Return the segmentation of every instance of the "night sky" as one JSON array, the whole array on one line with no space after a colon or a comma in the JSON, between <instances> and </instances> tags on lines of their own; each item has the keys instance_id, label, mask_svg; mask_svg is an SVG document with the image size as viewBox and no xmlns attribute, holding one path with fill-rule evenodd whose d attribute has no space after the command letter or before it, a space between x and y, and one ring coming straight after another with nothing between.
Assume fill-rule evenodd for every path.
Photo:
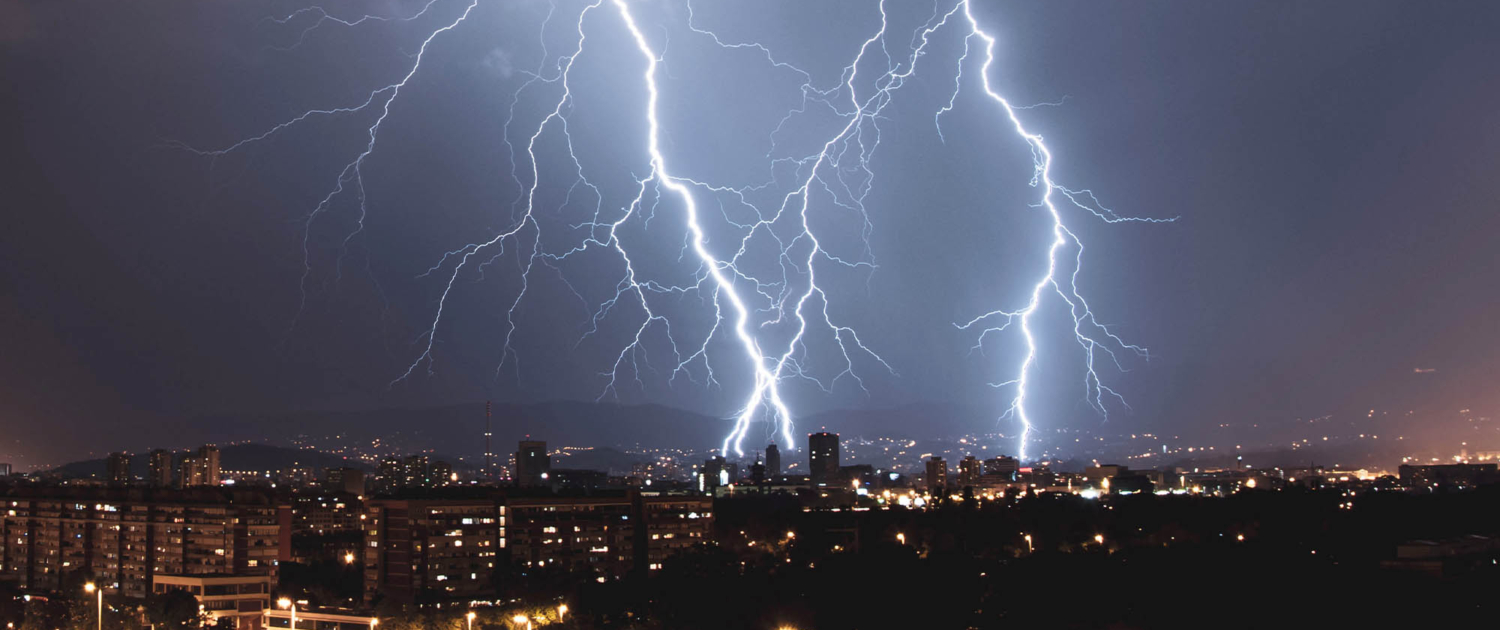
<instances>
[{"instance_id":1,"label":"night sky","mask_svg":"<svg viewBox=\"0 0 1500 630\"><path fill-rule=\"evenodd\" d=\"M549 70L576 45L579 2L560 2L543 32L547 2L482 2L462 24L436 39L392 108L363 172L367 218L357 238L358 201L343 194L306 230L308 216L365 144L374 113L318 117L216 160L177 147L222 148L315 108L353 106L406 73L425 36L459 16L467 1L439 0L419 20L319 26L294 46L316 15L275 23L305 5L280 2L0 2L0 206L0 460L27 466L105 450L179 446L160 426L213 414L418 407L489 399L517 402L596 399L641 313L622 305L588 338L592 311L621 277L619 261L600 251L535 270L515 320L514 353L502 364L506 311L520 288L517 248L455 282L430 367L390 386L421 353L446 274L418 277L453 250L511 227L519 194L503 130L515 92L540 64ZM991 81L1018 106L1025 125L1047 138L1059 184L1090 190L1121 215L1179 218L1173 224L1105 223L1074 209L1065 218L1087 246L1078 283L1100 321L1153 355L1099 373L1134 409L1111 403L1107 427L1188 432L1200 427L1390 409L1430 417L1500 408L1500 211L1500 4L1361 1L1341 2L976 3L976 15L998 41ZM943 29L881 118L867 209L872 228L866 253L857 213L815 200L812 211L829 249L878 266L820 274L834 315L894 368L852 353L867 392L846 376L825 393L809 381L788 381L785 392L797 412L944 402L972 411L975 432L994 430L1009 395L985 384L1008 379L1023 347L1009 331L971 354L974 336L952 325L996 308L1019 308L1044 265L1048 226L1036 207L1029 152L978 89L979 44L964 64L963 89L938 134L932 117L951 95L963 31ZM817 107L770 133L800 101L798 76L749 49L726 50L688 29L684 3L640 2L636 19L665 57L662 99L663 150L679 176L744 187L773 176L768 158L812 151L842 122ZM580 164L610 213L627 203L650 168L644 148L644 61L608 4L586 20L587 44L573 71L569 127ZM875 5L757 3L754 9L701 2L694 23L732 42L758 41L829 86L880 21ZM750 377L725 336L709 345L717 386L670 378L675 362L655 332L640 377L623 371L617 399L731 416L742 402ZM1032 415L1042 427L1098 428L1104 420L1084 402L1081 355L1059 301L1042 306ZM547 250L567 249L596 203L579 189L557 132L538 144L538 208ZM645 275L689 283L694 267L677 263L685 237L678 205L665 202L626 231ZM535 86L516 102L510 140L521 144L557 99L551 84ZM901 59L932 5L891 2L890 53ZM706 333L713 304L688 295L664 306L683 339ZM421 2L325 3L337 17L416 15ZM826 330L809 344L804 367L828 380L840 371ZM704 197L711 247L729 247L733 214Z\"/></svg>"}]
</instances>

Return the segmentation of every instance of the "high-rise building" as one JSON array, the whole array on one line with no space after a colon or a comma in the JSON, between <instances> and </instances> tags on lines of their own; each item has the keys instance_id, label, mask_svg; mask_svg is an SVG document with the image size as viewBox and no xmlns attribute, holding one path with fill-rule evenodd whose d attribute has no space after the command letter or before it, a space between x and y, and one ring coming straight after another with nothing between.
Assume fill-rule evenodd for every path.
<instances>
[{"instance_id":1,"label":"high-rise building","mask_svg":"<svg viewBox=\"0 0 1500 630\"><path fill-rule=\"evenodd\" d=\"M445 461L436 461L431 465L430 472L431 486L445 486L455 483L457 480L451 464Z\"/></svg>"},{"instance_id":2,"label":"high-rise building","mask_svg":"<svg viewBox=\"0 0 1500 630\"><path fill-rule=\"evenodd\" d=\"M8 477L13 473L12 464L8 463L0 463L0 476Z\"/></svg>"},{"instance_id":3,"label":"high-rise building","mask_svg":"<svg viewBox=\"0 0 1500 630\"><path fill-rule=\"evenodd\" d=\"M486 400L485 415L486 424L485 427L485 455L484 468L480 475L482 479L492 479L494 475L493 467L492 432L492 403Z\"/></svg>"},{"instance_id":4,"label":"high-rise building","mask_svg":"<svg viewBox=\"0 0 1500 630\"><path fill-rule=\"evenodd\" d=\"M173 457L171 452L161 449L156 449L149 454L148 465L148 484L155 487L170 487L173 483Z\"/></svg>"},{"instance_id":5,"label":"high-rise building","mask_svg":"<svg viewBox=\"0 0 1500 630\"><path fill-rule=\"evenodd\" d=\"M184 455L178 464L178 472L176 482L177 488L186 488L204 485L203 481L202 468L197 457L193 455Z\"/></svg>"},{"instance_id":6,"label":"high-rise building","mask_svg":"<svg viewBox=\"0 0 1500 630\"><path fill-rule=\"evenodd\" d=\"M200 486L218 486L221 480L220 470L220 456L219 449L212 445L206 445L199 448L196 454L183 457L178 468L179 472L177 482L178 488L184 488Z\"/></svg>"},{"instance_id":7,"label":"high-rise building","mask_svg":"<svg viewBox=\"0 0 1500 630\"><path fill-rule=\"evenodd\" d=\"M403 486L404 482L404 467L400 459L396 457L384 457L378 468L376 489L378 493L388 494Z\"/></svg>"},{"instance_id":8,"label":"high-rise building","mask_svg":"<svg viewBox=\"0 0 1500 630\"><path fill-rule=\"evenodd\" d=\"M126 452L113 452L108 455L106 462L106 481L111 484L124 485L131 483L132 477L130 469L131 455Z\"/></svg>"},{"instance_id":9,"label":"high-rise building","mask_svg":"<svg viewBox=\"0 0 1500 630\"><path fill-rule=\"evenodd\" d=\"M219 485L221 480L220 451L215 445L204 445L198 449L199 464L202 469L203 485Z\"/></svg>"},{"instance_id":10,"label":"high-rise building","mask_svg":"<svg viewBox=\"0 0 1500 630\"><path fill-rule=\"evenodd\" d=\"M809 434L808 439L809 461L809 472L811 483L815 486L824 486L836 483L839 469L840 445L838 434L825 432Z\"/></svg>"},{"instance_id":11,"label":"high-rise building","mask_svg":"<svg viewBox=\"0 0 1500 630\"><path fill-rule=\"evenodd\" d=\"M936 495L942 494L945 491L948 484L948 471L946 461L940 456L933 455L926 463L926 483L929 493Z\"/></svg>"},{"instance_id":12,"label":"high-rise building","mask_svg":"<svg viewBox=\"0 0 1500 630\"><path fill-rule=\"evenodd\" d=\"M430 487L433 485L428 457L423 455L410 455L403 461L403 487L420 488Z\"/></svg>"},{"instance_id":13,"label":"high-rise building","mask_svg":"<svg viewBox=\"0 0 1500 630\"><path fill-rule=\"evenodd\" d=\"M701 489L706 492L711 492L717 488L726 486L733 482L728 464L723 456L715 456L706 460L701 470Z\"/></svg>"},{"instance_id":14,"label":"high-rise building","mask_svg":"<svg viewBox=\"0 0 1500 630\"><path fill-rule=\"evenodd\" d=\"M959 483L960 487L969 487L971 488L979 486L981 477L983 473L983 467L982 462L973 456L966 456L959 463Z\"/></svg>"},{"instance_id":15,"label":"high-rise building","mask_svg":"<svg viewBox=\"0 0 1500 630\"><path fill-rule=\"evenodd\" d=\"M330 491L358 495L363 495L365 491L365 475L363 471L358 469L345 467L336 467L327 469L324 487Z\"/></svg>"},{"instance_id":16,"label":"high-rise building","mask_svg":"<svg viewBox=\"0 0 1500 630\"><path fill-rule=\"evenodd\" d=\"M782 471L779 450L777 444L769 444L766 449L764 463L766 476L773 479L781 475Z\"/></svg>"},{"instance_id":17,"label":"high-rise building","mask_svg":"<svg viewBox=\"0 0 1500 630\"><path fill-rule=\"evenodd\" d=\"M551 466L550 458L545 441L524 440L519 442L518 449L515 455L515 471L514 480L517 485L523 487L546 486Z\"/></svg>"}]
</instances>

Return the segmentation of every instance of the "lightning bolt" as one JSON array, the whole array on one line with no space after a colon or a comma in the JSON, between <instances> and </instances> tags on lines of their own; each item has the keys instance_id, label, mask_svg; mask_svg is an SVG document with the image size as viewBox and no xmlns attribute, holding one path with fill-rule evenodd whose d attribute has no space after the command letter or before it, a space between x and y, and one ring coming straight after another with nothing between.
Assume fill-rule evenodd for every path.
<instances>
[{"instance_id":1,"label":"lightning bolt","mask_svg":"<svg viewBox=\"0 0 1500 630\"><path fill-rule=\"evenodd\" d=\"M668 384L701 371L707 386L720 385L708 349L719 338L733 348L752 378L719 451L743 456L743 442L756 421L767 419L783 448L795 449L792 412L784 386L790 380L805 381L828 393L846 379L865 389L855 364L863 359L894 374L895 370L840 319L820 274L833 267L869 274L878 268L870 242L874 226L866 205L877 180L871 161L880 145L886 109L911 78L940 30L960 28L964 50L954 69L951 95L932 119L941 139L943 115L957 106L972 41L983 42L982 88L1033 155L1033 185L1043 190L1038 205L1052 219L1045 274L1037 279L1023 308L991 311L955 326L979 332L975 344L980 349L989 335L1017 326L1028 349L1009 381L993 384L1016 391L1001 418L1015 416L1022 426L1020 453L1023 459L1033 423L1027 404L1028 387L1039 353L1033 322L1043 300L1055 295L1069 307L1074 337L1085 357L1084 387L1089 404L1107 417L1106 401L1126 402L1099 378L1094 361L1101 355L1120 366L1119 352L1150 358L1145 348L1125 342L1097 320L1078 286L1084 248L1059 206L1082 210L1107 223L1172 221L1123 216L1104 206L1090 189L1067 189L1051 179L1052 155L1040 136L1026 130L1016 112L1050 103L1015 107L990 85L995 39L981 28L966 0L939 11L911 31L905 54L894 54L885 2L879 3L879 27L862 41L836 81L819 86L811 74L757 42L734 42L696 23L688 2L687 28L730 54L747 51L797 78L801 99L767 135L767 177L750 184L703 181L672 168L663 147L664 124L659 115L666 50L653 47L626 0L607 0L643 61L647 173L635 179L634 196L616 207L586 174L569 129L574 97L571 75L606 0L593 0L576 13L576 43L568 54L551 56L545 29L558 10L552 1L541 23L541 60L511 96L502 130L516 192L505 227L445 252L417 278L443 279L432 317L417 339L418 355L390 384L397 385L420 373L435 374L436 351L451 299L464 277L484 278L487 268L509 252L519 256L519 287L506 310L504 341L495 373L521 359L513 347L518 317L539 267L552 270L588 308L587 328L578 344L600 332L602 322L633 307L640 312L603 377L600 397L617 396L624 377L643 387L642 374L652 368L646 345L657 334L670 352ZM350 244L363 232L367 211L363 168L396 101L420 69L432 43L467 20L480 0L464 0L462 13L429 33L398 80L370 91L363 100L346 106L312 109L220 149L201 149L175 142L170 145L212 159L249 148L315 120L371 112L368 140L307 214L303 226L303 265L297 321L306 307L314 268L311 235L315 223L346 193L356 200L355 227L342 236L335 282ZM647 229L663 204L679 210L684 236L678 261L692 279L681 283L645 277L621 229L631 224ZM538 189L550 181L570 182L560 210L580 199L592 199L591 218L564 227L562 248L544 246ZM592 305L567 279L563 267L588 252L604 254L617 273L612 295ZM354 28L368 22L411 23L433 11L439 0L429 0L410 17L337 18L318 6L266 20L282 26L311 15L317 18L299 32L291 51L325 23ZM816 111L842 120L809 153L783 148L787 122ZM833 252L813 227L815 215L849 213L858 221L862 251ZM689 340L675 330L669 312L687 296L696 296L713 315L707 330ZM552 94L535 126L516 134L517 108L535 90ZM543 173L538 147L560 140L572 172ZM809 343L831 343L834 360L831 375L811 360ZM735 235L726 243L711 243L710 235L717 214ZM751 259L769 247L775 264L752 267Z\"/></svg>"},{"instance_id":2,"label":"lightning bolt","mask_svg":"<svg viewBox=\"0 0 1500 630\"><path fill-rule=\"evenodd\" d=\"M1041 136L1026 129L1016 112L1029 107L1016 106L996 91L990 80L996 38L986 32L975 17L969 0L958 3L968 27L954 82L955 89L947 105L938 111L935 121L939 122L942 114L952 110L962 84L962 67L970 52L970 42L975 39L983 41L984 60L980 68L984 95L997 105L1015 132L1030 147L1034 168L1031 184L1042 189L1040 204L1051 220L1051 239L1046 252L1046 271L1034 284L1025 305L1020 309L990 311L963 323L955 324L960 330L981 329L975 347L981 346L987 335L1003 331L1017 323L1025 342L1026 351L1011 380L992 384L996 388L1013 386L1015 392L1001 418L1014 417L1022 425L1017 447L1020 459L1028 460L1028 443L1034 422L1027 406L1028 388L1039 351L1033 324L1037 312L1047 294L1055 295L1068 306L1075 340L1082 349L1085 361L1084 388L1089 405L1107 419L1106 396L1129 408L1121 395L1103 383L1094 367L1097 353L1103 352L1122 370L1116 350L1132 353L1147 360L1150 356L1146 348L1126 342L1098 321L1078 287L1078 276L1082 268L1084 245L1076 234L1067 227L1055 195L1109 223L1136 221L1160 223L1176 220L1120 216L1102 205L1090 190L1069 190L1055 183L1051 171L1053 155ZM1075 254L1071 262L1060 263L1059 257L1071 246Z\"/></svg>"}]
</instances>

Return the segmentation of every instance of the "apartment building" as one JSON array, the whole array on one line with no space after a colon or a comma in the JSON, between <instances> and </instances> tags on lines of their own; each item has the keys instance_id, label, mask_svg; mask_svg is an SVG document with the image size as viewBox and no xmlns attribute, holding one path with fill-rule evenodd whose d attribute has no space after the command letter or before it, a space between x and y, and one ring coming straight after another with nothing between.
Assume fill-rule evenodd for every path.
<instances>
[{"instance_id":1,"label":"apartment building","mask_svg":"<svg viewBox=\"0 0 1500 630\"><path fill-rule=\"evenodd\" d=\"M507 575L537 570L562 571L599 580L615 579L630 572L656 570L668 557L709 538L712 532L712 497L661 495L632 491L585 496L492 496L483 498L418 500L377 499L367 502L361 520L365 529L364 559L366 599L381 597L404 603L490 596L496 592L496 568L504 568Z\"/></svg>"},{"instance_id":2,"label":"apartment building","mask_svg":"<svg viewBox=\"0 0 1500 630\"><path fill-rule=\"evenodd\" d=\"M263 493L216 490L183 491L130 489L27 488L0 497L0 537L0 578L28 589L51 590L59 588L64 574L81 571L105 588L132 597L144 597L150 592L156 575L274 575L278 564L290 550L291 510Z\"/></svg>"}]
</instances>

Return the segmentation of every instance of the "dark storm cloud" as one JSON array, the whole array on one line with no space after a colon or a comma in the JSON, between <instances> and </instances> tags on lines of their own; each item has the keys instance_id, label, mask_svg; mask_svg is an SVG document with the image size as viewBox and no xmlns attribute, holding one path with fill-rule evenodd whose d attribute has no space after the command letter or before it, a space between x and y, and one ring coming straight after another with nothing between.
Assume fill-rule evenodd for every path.
<instances>
[{"instance_id":1,"label":"dark storm cloud","mask_svg":"<svg viewBox=\"0 0 1500 630\"><path fill-rule=\"evenodd\" d=\"M394 78L430 28L456 15L451 3L439 2L430 21L321 27L290 52L299 30L263 22L299 9L291 3L32 3L0 1L4 223L0 227L0 415L0 458L50 459L91 450L171 442L173 422L225 410L348 409L472 400L592 400L621 324L573 350L590 313L548 269L519 318L521 361L498 372L500 313L516 291L514 258L499 260L483 282L462 282L436 376L386 388L414 356L413 341L432 315L438 284L415 278L448 250L505 226L516 190L500 129L513 92L540 63L537 32L546 4L488 3L441 45L394 109L366 171L370 218L339 283L317 274L299 318L303 219L361 144L369 116L326 120L213 162L162 148L163 139L223 147L313 107L347 105ZM1070 218L1088 247L1081 283L1102 319L1155 357L1102 375L1135 406L1111 422L1182 431L1217 421L1312 416L1352 407L1494 408L1500 311L1493 235L1500 231L1500 142L1499 9L1489 4L1374 2L1107 5L1059 2L985 5L979 15L1000 41L993 78L1017 103L1066 102L1021 112L1053 149L1060 182L1090 189L1123 214L1183 217L1172 225L1108 225ZM885 120L872 213L878 272L837 279L841 312L902 375L866 369L871 395L843 384L832 396L797 388L798 408L881 407L933 400L998 411L1003 397L987 387L1018 349L1012 338L973 354L950 323L1021 301L1041 243L1025 150L968 86L938 139L931 114L946 101L960 42L942 41ZM642 9L669 44L665 92L670 157L691 174L744 184L764 177L770 129L797 98L795 79L750 55L720 52L685 29L685 10L670 4ZM621 32L604 19L590 33L600 52L580 58L576 132L584 165L616 202L642 173L641 92ZM698 6L700 23L739 40L760 40L829 83L878 19L871 7L781 4L744 12L725 5ZM1095 426L1066 331L1053 327L1036 416L1049 426ZM726 390L652 381L623 395L725 415L739 403L734 366L725 366ZM312 233L319 271L331 269L353 209L346 198ZM333 15L413 15L420 5L334 3ZM585 293L612 280L574 267L569 278ZM1430 380L1404 377L1419 364L1444 365ZM575 25L560 18L544 34L559 43ZM517 109L518 129L538 120L536 103ZM560 206L567 183L548 181L548 202ZM656 264L668 270L677 250L664 244ZM661 242L682 239L662 220ZM801 128L784 141L812 141Z\"/></svg>"}]
</instances>

